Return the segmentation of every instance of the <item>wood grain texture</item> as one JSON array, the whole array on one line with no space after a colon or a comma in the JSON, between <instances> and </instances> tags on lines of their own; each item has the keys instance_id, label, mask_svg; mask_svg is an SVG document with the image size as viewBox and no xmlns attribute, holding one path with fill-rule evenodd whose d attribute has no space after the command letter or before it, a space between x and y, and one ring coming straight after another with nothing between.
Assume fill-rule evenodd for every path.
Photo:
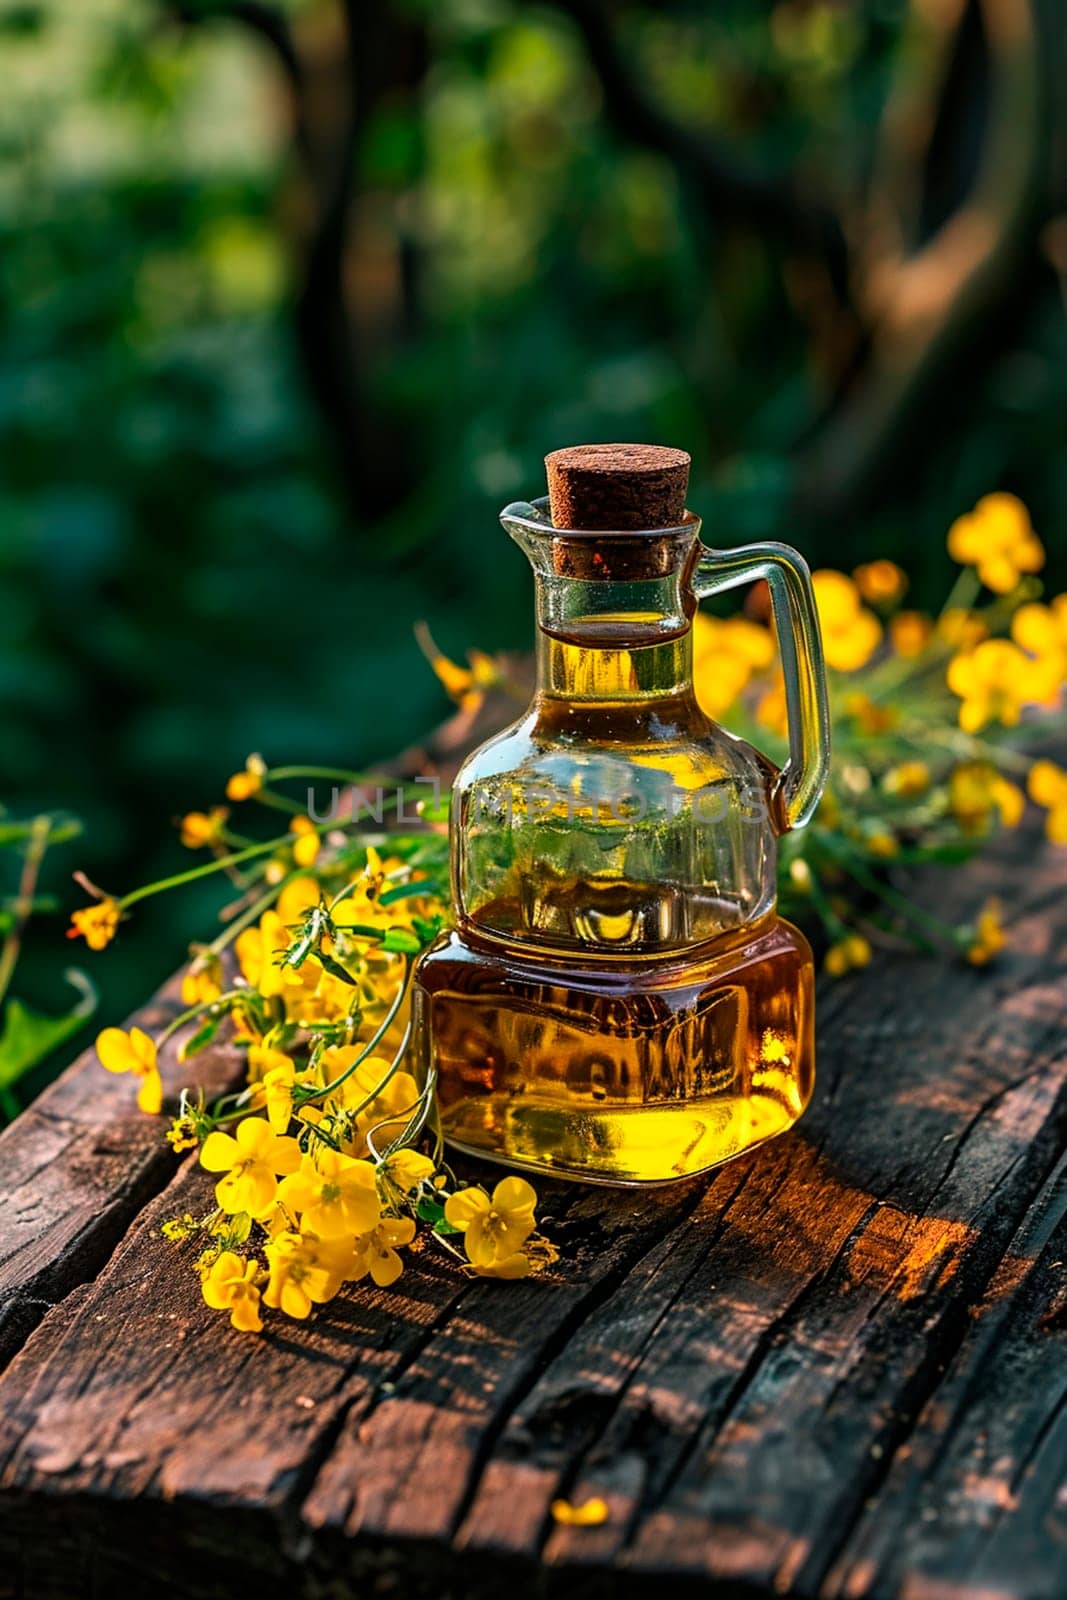
<instances>
[{"instance_id":1,"label":"wood grain texture","mask_svg":"<svg viewBox=\"0 0 1067 1600\"><path fill-rule=\"evenodd\" d=\"M20 1347L45 1313L79 1283L94 1276L144 1204L169 1180L177 1159L163 1142L164 1118L148 1118L137 1110L134 1080L105 1072L91 1046L0 1135L0 1367ZM185 1067L178 1064L175 1040L160 1053L160 1067L167 1095L174 1098L185 1083L203 1083L208 1094L218 1094L241 1078L242 1062L237 1052L221 1042ZM154 1034L180 1011L179 979L173 980L129 1021Z\"/></svg>"},{"instance_id":2,"label":"wood grain texture","mask_svg":"<svg viewBox=\"0 0 1067 1600\"><path fill-rule=\"evenodd\" d=\"M424 1596L651 1594L666 1581L683 1594L786 1594L938 1600L1046 1600L1063 1593L1067 1439L1067 1178L1061 1154L1067 1125L1067 858L1045 852L1032 833L933 888L943 913L960 916L994 890L1003 896L1012 947L989 973L900 956L821 993L817 1095L797 1130L700 1181L642 1193L541 1184L546 1227L564 1253L553 1273L513 1285L467 1279L431 1248L413 1257L394 1290L352 1289L305 1325L275 1322L259 1342L237 1334L201 1304L192 1272L176 1271L159 1222L203 1201L207 1180L190 1161L142 1212L96 1278L50 1312L0 1380L0 1596L149 1595L345 1596L368 1591ZM565 1529L551 1519L552 1498L596 1495L610 1506L602 1527Z\"/></svg>"}]
</instances>

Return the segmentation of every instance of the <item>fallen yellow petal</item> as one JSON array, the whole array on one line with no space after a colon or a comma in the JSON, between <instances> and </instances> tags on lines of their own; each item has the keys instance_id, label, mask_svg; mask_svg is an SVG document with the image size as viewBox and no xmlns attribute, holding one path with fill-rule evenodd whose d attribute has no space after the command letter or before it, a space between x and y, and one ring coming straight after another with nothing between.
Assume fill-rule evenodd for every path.
<instances>
[{"instance_id":1,"label":"fallen yellow petal","mask_svg":"<svg viewBox=\"0 0 1067 1600\"><path fill-rule=\"evenodd\" d=\"M608 1506L601 1497L592 1497L580 1505L575 1505L565 1499L553 1500L551 1507L551 1513L555 1521L563 1526L586 1527L602 1525L608 1518Z\"/></svg>"}]
</instances>

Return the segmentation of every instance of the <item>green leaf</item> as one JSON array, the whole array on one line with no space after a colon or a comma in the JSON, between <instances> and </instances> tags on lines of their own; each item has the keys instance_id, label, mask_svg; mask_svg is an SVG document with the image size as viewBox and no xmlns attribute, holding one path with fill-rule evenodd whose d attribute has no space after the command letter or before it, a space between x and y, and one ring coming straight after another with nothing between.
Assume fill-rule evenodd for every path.
<instances>
[{"instance_id":1,"label":"green leaf","mask_svg":"<svg viewBox=\"0 0 1067 1600\"><path fill-rule=\"evenodd\" d=\"M15 897L7 897L0 901L0 917L11 916L13 921L15 915L20 914L27 916L46 912L53 913L59 908L59 902L56 896L50 895L38 895L26 900ZM0 920L0 926L4 925Z\"/></svg>"},{"instance_id":2,"label":"green leaf","mask_svg":"<svg viewBox=\"0 0 1067 1600\"><path fill-rule=\"evenodd\" d=\"M325 971L352 987L358 987L358 982L337 960L319 949L315 954L316 958L321 964Z\"/></svg>"},{"instance_id":3,"label":"green leaf","mask_svg":"<svg viewBox=\"0 0 1067 1600\"><path fill-rule=\"evenodd\" d=\"M0 1088L10 1088L48 1054L76 1032L95 1009L97 997L95 989L86 976L76 969L68 969L64 974L66 981L80 992L81 998L70 1011L60 1016L49 1016L34 1011L16 999L9 1000L6 1007L0 1039Z\"/></svg>"},{"instance_id":4,"label":"green leaf","mask_svg":"<svg viewBox=\"0 0 1067 1600\"><path fill-rule=\"evenodd\" d=\"M439 896L442 892L441 886L428 879L401 884L387 891L380 896L378 902L380 906L387 906L408 898L428 896Z\"/></svg>"},{"instance_id":5,"label":"green leaf","mask_svg":"<svg viewBox=\"0 0 1067 1600\"><path fill-rule=\"evenodd\" d=\"M179 1062L185 1062L206 1048L215 1038L224 1014L220 1012L219 1014L206 1016L197 1030L180 1047L178 1056Z\"/></svg>"},{"instance_id":6,"label":"green leaf","mask_svg":"<svg viewBox=\"0 0 1067 1600\"><path fill-rule=\"evenodd\" d=\"M407 929L397 926L390 927L383 933L380 927L358 924L345 926L345 933L358 939L366 937L374 940L386 952L416 954L423 948L423 942L418 935Z\"/></svg>"},{"instance_id":7,"label":"green leaf","mask_svg":"<svg viewBox=\"0 0 1067 1600\"><path fill-rule=\"evenodd\" d=\"M0 848L26 841L34 834L42 821L48 823L48 831L44 842L46 847L67 842L80 836L83 830L80 822L75 818L63 814L52 817L36 818L21 822L0 822Z\"/></svg>"}]
</instances>

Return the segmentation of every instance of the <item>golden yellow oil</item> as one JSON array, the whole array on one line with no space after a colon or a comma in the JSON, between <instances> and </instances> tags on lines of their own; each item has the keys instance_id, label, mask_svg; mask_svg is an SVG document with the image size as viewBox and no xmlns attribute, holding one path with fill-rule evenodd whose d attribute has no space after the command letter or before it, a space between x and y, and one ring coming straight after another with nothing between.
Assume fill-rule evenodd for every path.
<instances>
[{"instance_id":1,"label":"golden yellow oil","mask_svg":"<svg viewBox=\"0 0 1067 1600\"><path fill-rule=\"evenodd\" d=\"M813 1079L811 953L801 933L773 915L736 937L663 959L559 960L472 930L449 932L422 960L416 978L417 1029L428 1065L435 1064L442 1128L450 1145L520 1167L593 1181L634 1184L680 1179L714 1167L793 1125L809 1101Z\"/></svg>"}]
</instances>

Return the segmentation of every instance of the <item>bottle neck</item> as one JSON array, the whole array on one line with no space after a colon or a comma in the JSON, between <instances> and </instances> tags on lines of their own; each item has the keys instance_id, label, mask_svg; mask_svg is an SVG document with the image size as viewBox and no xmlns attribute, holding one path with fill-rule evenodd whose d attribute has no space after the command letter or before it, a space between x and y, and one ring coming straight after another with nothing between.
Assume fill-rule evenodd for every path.
<instances>
[{"instance_id":1,"label":"bottle neck","mask_svg":"<svg viewBox=\"0 0 1067 1600\"><path fill-rule=\"evenodd\" d=\"M539 607L537 645L537 698L575 703L637 706L665 700L695 705L692 680L692 631L689 621L652 612L603 613L569 620L562 625Z\"/></svg>"}]
</instances>

